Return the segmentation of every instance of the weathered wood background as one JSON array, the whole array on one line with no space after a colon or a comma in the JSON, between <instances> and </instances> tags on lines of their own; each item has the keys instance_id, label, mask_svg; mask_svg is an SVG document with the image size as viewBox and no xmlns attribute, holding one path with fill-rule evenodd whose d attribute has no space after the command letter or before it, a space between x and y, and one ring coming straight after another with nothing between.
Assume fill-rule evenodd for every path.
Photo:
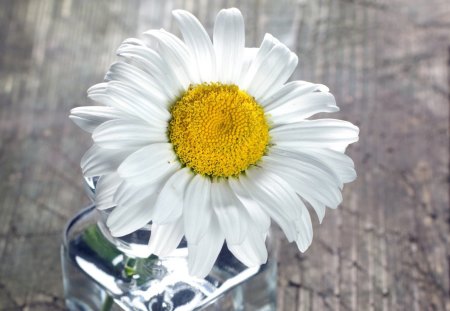
<instances>
[{"instance_id":1,"label":"weathered wood background","mask_svg":"<svg viewBox=\"0 0 450 311\"><path fill-rule=\"evenodd\" d=\"M174 29L169 11L176 8L187 8L197 15L211 31L216 12L223 7L238 6L246 18L247 45L257 46L266 32L270 32L298 53L301 61L294 77L327 84L336 96L341 112L335 116L357 123L361 129L360 142L349 149L359 172L359 179L345 188L344 203L339 209L328 212L322 225L315 224L315 240L306 254L299 254L295 246L283 242L280 257L279 286L279 310L450 310L449 177L449 112L450 2L446 0L298 0L207 1L175 0L170 1L122 0L0 0L0 310L64 310L59 253L61 231L66 221L89 201L82 191L79 159L89 144L90 137L75 126L66 118L71 107L87 104L86 89L101 80L109 65L116 58L113 53L123 39L137 35L149 28Z\"/></svg>"}]
</instances>

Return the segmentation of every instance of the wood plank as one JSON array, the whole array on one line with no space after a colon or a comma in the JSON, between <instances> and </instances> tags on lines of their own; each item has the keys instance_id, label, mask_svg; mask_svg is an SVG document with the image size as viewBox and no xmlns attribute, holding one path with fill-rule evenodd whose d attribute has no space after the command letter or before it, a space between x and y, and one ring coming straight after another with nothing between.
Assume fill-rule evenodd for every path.
<instances>
[{"instance_id":1,"label":"wood plank","mask_svg":"<svg viewBox=\"0 0 450 311\"><path fill-rule=\"evenodd\" d=\"M223 7L238 6L246 18L246 39L249 46L258 46L266 32L272 33L299 54L300 62L293 78L323 83L329 86L342 110L333 116L354 122L361 127L361 141L348 149L358 169L358 180L344 188L344 204L337 210L329 210L321 226L313 215L315 240L306 254L300 254L295 246L283 240L279 260L279 310L450 310L449 195L449 136L450 6L447 0L290 0L214 1L173 0L169 1L83 0L0 0L0 262L0 310L64 310L59 261L60 233L66 221L88 201L81 187L80 157L90 144L90 139L67 119L70 108L88 103L85 92L88 87L101 81L109 65L115 61L114 51L125 38L135 36L150 28L163 28L178 33L169 13L174 8L186 8L198 15L211 35L216 12Z\"/></svg>"}]
</instances>

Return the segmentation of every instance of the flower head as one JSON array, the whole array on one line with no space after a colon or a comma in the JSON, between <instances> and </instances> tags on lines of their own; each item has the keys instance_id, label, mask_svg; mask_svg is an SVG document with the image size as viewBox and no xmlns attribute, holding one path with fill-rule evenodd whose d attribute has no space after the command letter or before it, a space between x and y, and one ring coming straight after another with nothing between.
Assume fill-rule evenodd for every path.
<instances>
[{"instance_id":1,"label":"flower head","mask_svg":"<svg viewBox=\"0 0 450 311\"><path fill-rule=\"evenodd\" d=\"M209 273L224 242L235 256L247 266L260 265L268 259L265 241L272 218L281 228L290 242L295 241L301 251L306 251L312 240L312 225L307 205L314 209L321 222L326 207L335 208L342 202L341 188L356 177L352 160L344 154L346 146L358 140L358 128L348 122L332 119L307 120L316 113L339 111L334 98L325 86L302 81L286 82L297 66L297 56L271 35L266 34L260 48L245 48L244 20L238 9L220 10L215 21L213 43L199 21L190 12L175 10L173 15L182 33L183 40L164 30L151 30L144 33L147 40L158 43L156 50L146 40L126 39L116 52L123 59L110 67L104 82L93 86L88 91L89 97L104 106L79 107L72 110L71 117L76 124L92 134L94 144L82 158L81 165L85 177L100 176L96 191L97 209L112 209L106 222L113 236L127 235L152 222L152 233L149 243L150 252L164 257L175 249L184 235L188 241L190 273L202 277Z\"/></svg>"}]
</instances>

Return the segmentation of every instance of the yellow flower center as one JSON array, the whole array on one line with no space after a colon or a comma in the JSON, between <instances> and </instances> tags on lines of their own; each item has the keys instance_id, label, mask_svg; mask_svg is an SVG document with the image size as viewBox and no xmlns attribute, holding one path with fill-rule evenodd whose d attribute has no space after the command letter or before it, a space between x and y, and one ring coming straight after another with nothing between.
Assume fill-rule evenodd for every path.
<instances>
[{"instance_id":1,"label":"yellow flower center","mask_svg":"<svg viewBox=\"0 0 450 311\"><path fill-rule=\"evenodd\" d=\"M224 177L237 176L251 165L256 163L264 154L269 141L269 128L262 107L250 96L235 85L226 85L218 83L191 85L181 98L171 107L172 118L169 127L169 138L182 164L186 165L199 174L215 177Z\"/></svg>"}]
</instances>

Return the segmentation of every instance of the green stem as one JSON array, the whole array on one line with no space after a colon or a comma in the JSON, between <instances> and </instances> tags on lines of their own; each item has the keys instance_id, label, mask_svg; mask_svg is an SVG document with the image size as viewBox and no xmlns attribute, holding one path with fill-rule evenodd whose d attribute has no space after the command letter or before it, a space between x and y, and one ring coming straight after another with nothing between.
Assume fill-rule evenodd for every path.
<instances>
[{"instance_id":1,"label":"green stem","mask_svg":"<svg viewBox=\"0 0 450 311\"><path fill-rule=\"evenodd\" d=\"M102 306L101 311L110 311L113 305L113 299L109 294L105 299Z\"/></svg>"},{"instance_id":2,"label":"green stem","mask_svg":"<svg viewBox=\"0 0 450 311\"><path fill-rule=\"evenodd\" d=\"M124 269L125 275L128 277L132 277L135 273L136 275L136 269L138 264L138 260L135 258L127 257L125 261L125 265Z\"/></svg>"}]
</instances>

